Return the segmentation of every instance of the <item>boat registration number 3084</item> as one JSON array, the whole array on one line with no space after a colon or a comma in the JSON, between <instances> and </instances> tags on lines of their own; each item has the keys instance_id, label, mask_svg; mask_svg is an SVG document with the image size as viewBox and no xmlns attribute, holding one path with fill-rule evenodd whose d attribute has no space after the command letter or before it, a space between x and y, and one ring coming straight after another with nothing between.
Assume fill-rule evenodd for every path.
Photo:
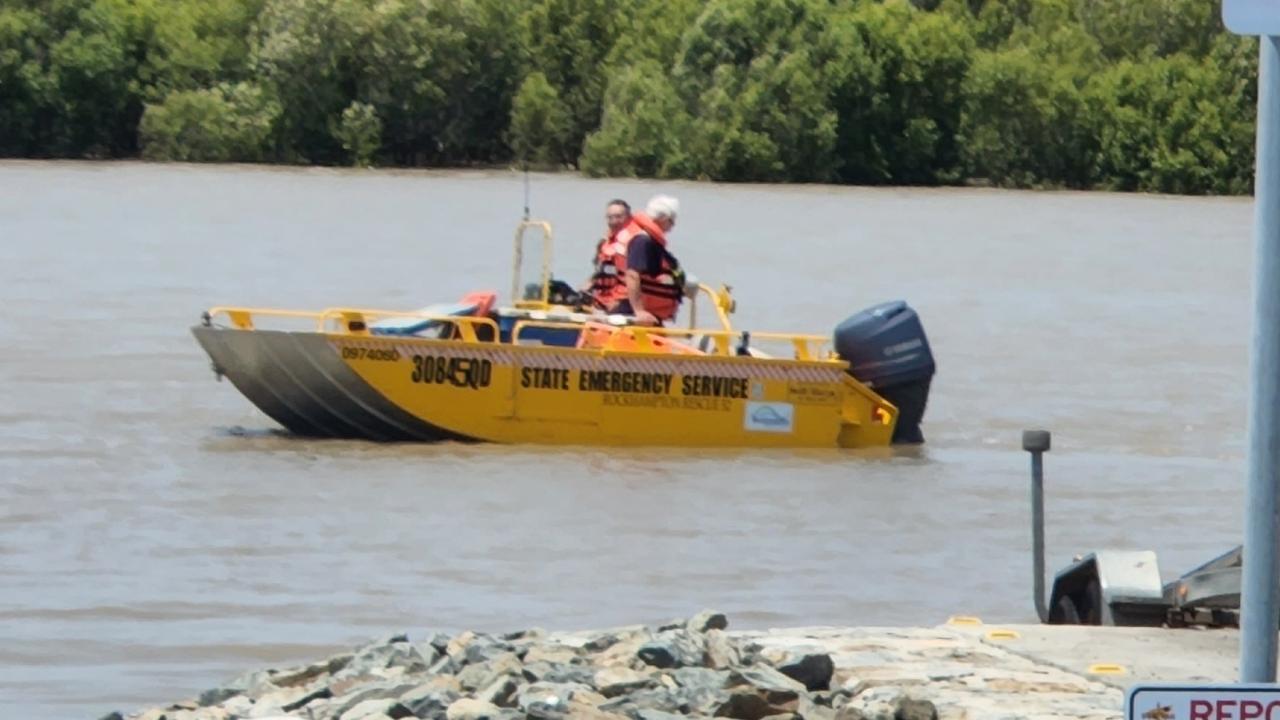
<instances>
[{"instance_id":1,"label":"boat registration number 3084","mask_svg":"<svg viewBox=\"0 0 1280 720\"><path fill-rule=\"evenodd\" d=\"M431 356L417 355L412 357L413 368L411 372L411 380L416 383L429 384L448 384L455 387L477 389L489 387L492 380L492 364L490 360L477 358L447 358Z\"/></svg>"}]
</instances>

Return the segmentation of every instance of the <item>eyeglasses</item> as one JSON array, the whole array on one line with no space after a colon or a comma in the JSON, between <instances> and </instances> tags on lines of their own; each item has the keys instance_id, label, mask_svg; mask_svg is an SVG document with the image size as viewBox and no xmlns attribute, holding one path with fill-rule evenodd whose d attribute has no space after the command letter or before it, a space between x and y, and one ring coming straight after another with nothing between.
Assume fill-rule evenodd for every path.
<instances>
[{"instance_id":1,"label":"eyeglasses","mask_svg":"<svg viewBox=\"0 0 1280 720\"><path fill-rule=\"evenodd\" d=\"M606 220L619 220L624 219L627 217L625 213L606 213Z\"/></svg>"}]
</instances>

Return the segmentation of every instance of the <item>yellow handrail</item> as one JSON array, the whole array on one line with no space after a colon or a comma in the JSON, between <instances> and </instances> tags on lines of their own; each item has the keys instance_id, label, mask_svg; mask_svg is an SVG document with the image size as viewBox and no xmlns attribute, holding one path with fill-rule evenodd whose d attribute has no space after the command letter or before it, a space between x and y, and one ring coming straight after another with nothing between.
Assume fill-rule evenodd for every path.
<instances>
[{"instance_id":1,"label":"yellow handrail","mask_svg":"<svg viewBox=\"0 0 1280 720\"><path fill-rule=\"evenodd\" d=\"M600 322L601 327L607 327L615 330L615 338L629 332L636 340L641 352L667 354L667 350L654 344L651 336L688 338L699 335L710 337L714 343L714 351L706 354L720 356L733 356L731 349L732 341L741 337L738 331L691 328L661 328L632 325L622 326L611 326ZM830 361L831 357L822 357L815 349L814 342L819 348L830 340L827 336L809 334L762 332L751 332L750 338L790 342L795 352L795 359L805 361ZM519 320L512 329L512 344L517 344L522 331L526 328L565 329L585 329L581 323L551 320ZM613 338L604 346L603 351L615 351Z\"/></svg>"},{"instance_id":2,"label":"yellow handrail","mask_svg":"<svg viewBox=\"0 0 1280 720\"><path fill-rule=\"evenodd\" d=\"M279 317L291 317L316 319L320 317L320 312L261 308L252 308L217 306L206 311L204 318L206 324L210 324L214 318L220 315L226 315L234 327L245 330L254 330L253 315L260 315Z\"/></svg>"},{"instance_id":3,"label":"yellow handrail","mask_svg":"<svg viewBox=\"0 0 1280 720\"><path fill-rule=\"evenodd\" d=\"M369 321L384 318L413 318L449 323L457 327L461 341L471 343L500 343L500 327L491 317L460 316L421 312L378 309L330 308L320 311L307 311L219 306L207 311L205 320L208 325L215 316L226 315L236 329L253 330L255 316L315 319L318 332L331 332L329 324L336 320L336 329L343 334L369 336ZM667 350L654 344L653 336L681 338L708 337L713 341L712 351L706 354L720 356L733 356L732 342L747 335L752 339L790 342L797 361L829 361L833 359L830 353L823 357L818 350L831 339L823 335L792 333L760 332L743 333L729 329L687 328L663 328L632 325L618 326L598 324L615 330L615 337L629 335L636 340L641 352L667 354ZM521 319L512 328L511 343L518 344L521 333L527 328L562 329L584 329L585 325L576 321ZM615 351L613 337L603 350ZM477 330L482 327L489 331L483 340Z\"/></svg>"},{"instance_id":4,"label":"yellow handrail","mask_svg":"<svg viewBox=\"0 0 1280 720\"><path fill-rule=\"evenodd\" d=\"M553 250L553 233L551 224L547 221L535 220L525 220L517 225L514 242L512 289L511 300L516 307L544 306L548 303L551 267ZM540 278L540 294L538 300L532 303L523 301L520 284L524 253L523 247L525 233L530 228L540 228L542 232L542 266Z\"/></svg>"},{"instance_id":5,"label":"yellow handrail","mask_svg":"<svg viewBox=\"0 0 1280 720\"><path fill-rule=\"evenodd\" d=\"M690 299L689 329L697 329L697 300L699 294L706 294L711 300L712 306L722 327L726 331L732 331L732 324L728 316L736 310L736 302L730 295L731 287L723 284L719 290L715 290L704 284L697 284L694 292Z\"/></svg>"},{"instance_id":6,"label":"yellow handrail","mask_svg":"<svg viewBox=\"0 0 1280 720\"><path fill-rule=\"evenodd\" d=\"M253 316L305 318L316 320L316 330L320 332L330 332L330 322L338 319L337 328L342 334L370 336L368 323L372 319L403 317L450 323L457 327L462 341L471 343L486 342L498 342L499 328L497 323L489 317L459 316L435 313L373 309L331 308L320 311L302 311L265 308L219 307L210 308L206 315L206 323L220 315L226 315L237 329L254 330ZM482 340L477 332L479 326L490 329L487 340Z\"/></svg>"}]
</instances>

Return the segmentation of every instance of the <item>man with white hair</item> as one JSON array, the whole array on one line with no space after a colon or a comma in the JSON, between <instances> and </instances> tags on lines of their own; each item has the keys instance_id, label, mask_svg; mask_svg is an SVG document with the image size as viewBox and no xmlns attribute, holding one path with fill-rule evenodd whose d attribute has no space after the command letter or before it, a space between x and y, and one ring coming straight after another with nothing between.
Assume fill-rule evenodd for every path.
<instances>
[{"instance_id":1,"label":"man with white hair","mask_svg":"<svg viewBox=\"0 0 1280 720\"><path fill-rule=\"evenodd\" d=\"M627 225L618 232L612 242L601 248L601 264L623 278L623 282L595 296L595 306L607 312L634 316L636 324L659 325L676 317L683 294L683 274L676 259L667 248L667 233L674 227L679 209L678 199L665 195L657 195L648 202L645 212L634 213Z\"/></svg>"}]
</instances>

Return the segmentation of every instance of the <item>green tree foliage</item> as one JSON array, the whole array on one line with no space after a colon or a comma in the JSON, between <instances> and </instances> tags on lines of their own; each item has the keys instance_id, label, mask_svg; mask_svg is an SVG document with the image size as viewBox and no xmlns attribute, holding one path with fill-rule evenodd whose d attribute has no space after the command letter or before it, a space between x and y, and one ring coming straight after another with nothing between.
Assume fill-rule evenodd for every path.
<instances>
[{"instance_id":1,"label":"green tree foliage","mask_svg":"<svg viewBox=\"0 0 1280 720\"><path fill-rule=\"evenodd\" d=\"M599 125L602 100L607 81L605 59L617 39L619 17L615 0L544 0L528 5L519 22L521 39L527 52L529 69L541 76L566 110L564 119L566 136L561 140L575 149L570 157L557 159L575 161L586 135Z\"/></svg>"},{"instance_id":2,"label":"green tree foliage","mask_svg":"<svg viewBox=\"0 0 1280 720\"><path fill-rule=\"evenodd\" d=\"M990 179L1001 185L1029 186L1048 181L1072 187L1088 187L1094 178L1098 148L1083 94L1068 74L1042 62L1036 54L1025 47L998 51L979 50L965 82L962 124L958 135L968 176Z\"/></svg>"},{"instance_id":3,"label":"green tree foliage","mask_svg":"<svg viewBox=\"0 0 1280 720\"><path fill-rule=\"evenodd\" d=\"M282 111L277 101L255 84L242 83L223 83L208 89L174 91L167 95L161 103L148 105L139 126L144 158L148 159L207 162L232 161L258 161L267 156L272 129Z\"/></svg>"},{"instance_id":4,"label":"green tree foliage","mask_svg":"<svg viewBox=\"0 0 1280 720\"><path fill-rule=\"evenodd\" d=\"M847 182L935 183L953 181L959 174L960 157L956 139L962 108L961 88L975 47L970 28L948 14L921 12L905 2L861 3L836 15L831 26L833 34L856 33L854 37L836 37L833 41L847 59L833 63L839 78L834 85L835 105L840 118L839 154L843 162L840 179ZM859 63L855 69L840 68L850 62Z\"/></svg>"},{"instance_id":5,"label":"green tree foliage","mask_svg":"<svg viewBox=\"0 0 1280 720\"><path fill-rule=\"evenodd\" d=\"M582 169L591 176L611 175L665 177L689 176L693 172L683 150L682 141L688 134L690 119L660 65L650 59L624 69L612 80L606 93L601 129L587 139L582 159Z\"/></svg>"},{"instance_id":6,"label":"green tree foliage","mask_svg":"<svg viewBox=\"0 0 1280 720\"><path fill-rule=\"evenodd\" d=\"M1253 106L1223 101L1222 87L1232 87L1231 78L1217 65L1200 63L1185 54L1139 62L1125 60L1093 79L1086 88L1091 113L1098 118L1099 178L1104 186L1125 190L1146 190L1175 193L1238 193L1247 190L1252 177Z\"/></svg>"},{"instance_id":7,"label":"green tree foliage","mask_svg":"<svg viewBox=\"0 0 1280 720\"><path fill-rule=\"evenodd\" d=\"M1257 41L1228 35L1220 25L1220 0L500 0L5 0L0 3L0 155L304 162L333 164L456 165L521 161L580 167L589 174L769 181L934 184L980 179L1006 186L1055 186L1191 193L1239 193L1251 190Z\"/></svg>"},{"instance_id":8,"label":"green tree foliage","mask_svg":"<svg viewBox=\"0 0 1280 720\"><path fill-rule=\"evenodd\" d=\"M358 167L371 167L373 157L381 144L382 123L374 107L366 103L354 101L342 112L340 120L333 132L334 136L340 140L344 149L350 153L351 163Z\"/></svg>"},{"instance_id":9,"label":"green tree foliage","mask_svg":"<svg viewBox=\"0 0 1280 720\"><path fill-rule=\"evenodd\" d=\"M7 155L108 156L131 155L138 151L138 128L145 103L160 100L169 90L185 90L247 78L248 28L259 12L254 0L53 0L9 0L0 6L0 153Z\"/></svg>"},{"instance_id":10,"label":"green tree foliage","mask_svg":"<svg viewBox=\"0 0 1280 720\"><path fill-rule=\"evenodd\" d=\"M522 161L546 166L556 164L565 160L565 151L573 131L568 113L558 92L541 72L534 72L525 78L513 102L509 132L511 147L516 157Z\"/></svg>"},{"instance_id":11,"label":"green tree foliage","mask_svg":"<svg viewBox=\"0 0 1280 720\"><path fill-rule=\"evenodd\" d=\"M825 67L807 49L822 30L822 20L828 6L820 0L711 0L685 37L672 76L693 120L687 150L698 175L718 180L800 180L823 181L832 179L839 161L834 155L837 118L829 106Z\"/></svg>"}]
</instances>

